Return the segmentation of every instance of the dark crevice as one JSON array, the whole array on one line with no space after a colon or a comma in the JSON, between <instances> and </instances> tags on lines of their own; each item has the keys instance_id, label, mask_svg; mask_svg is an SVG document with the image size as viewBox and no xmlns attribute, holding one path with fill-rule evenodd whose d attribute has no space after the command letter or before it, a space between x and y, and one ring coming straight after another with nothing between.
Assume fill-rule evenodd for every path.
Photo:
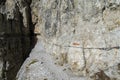
<instances>
[{"instance_id":1,"label":"dark crevice","mask_svg":"<svg viewBox=\"0 0 120 80\"><path fill-rule=\"evenodd\" d=\"M0 0L0 5L4 5L6 1L7 0Z\"/></svg>"},{"instance_id":2,"label":"dark crevice","mask_svg":"<svg viewBox=\"0 0 120 80\"><path fill-rule=\"evenodd\" d=\"M5 14L0 14L0 43L1 41L0 48L0 53L3 53L1 54L0 55L0 59L3 63L2 73L0 77L0 80L2 79L3 80L17 80L15 79L17 74L17 73L19 70L21 66L26 59L28 56L29 58L29 54L34 47L37 41L36 35L38 34L34 34L34 26L32 22L31 7L30 9L31 0L24 0L26 5L26 12L27 26L28 27L24 26L23 20L23 16L19 9L19 7L17 5L15 6L14 15L15 18L13 19L7 19L7 15Z\"/></svg>"},{"instance_id":3,"label":"dark crevice","mask_svg":"<svg viewBox=\"0 0 120 80\"><path fill-rule=\"evenodd\" d=\"M107 76L103 70L99 70L101 71L94 74L94 80L111 80L109 76Z\"/></svg>"},{"instance_id":4,"label":"dark crevice","mask_svg":"<svg viewBox=\"0 0 120 80\"><path fill-rule=\"evenodd\" d=\"M29 31L30 35L29 33L30 37L30 46L31 44L30 49L31 51L32 47L33 49L37 41L36 34L34 32L35 25L33 24L32 20L31 7L30 6L32 2L32 0L24 0L26 4L27 10L26 9L27 19L27 28L28 26L30 33ZM28 55L26 55L25 58L25 60L27 56L28 58ZM30 53L29 51L28 53Z\"/></svg>"}]
</instances>

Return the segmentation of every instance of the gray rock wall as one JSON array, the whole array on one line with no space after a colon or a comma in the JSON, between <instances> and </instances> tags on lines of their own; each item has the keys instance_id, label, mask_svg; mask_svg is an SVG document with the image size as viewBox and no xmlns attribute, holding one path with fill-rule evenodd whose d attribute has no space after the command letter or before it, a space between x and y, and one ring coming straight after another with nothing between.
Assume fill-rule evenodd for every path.
<instances>
[{"instance_id":1,"label":"gray rock wall","mask_svg":"<svg viewBox=\"0 0 120 80\"><path fill-rule=\"evenodd\" d=\"M35 32L41 34L41 36L37 36L42 43L45 48L45 54L50 54L49 58L50 57L52 57L52 60L55 61L54 65L63 68L63 73L67 74L67 79L65 78L59 78L59 77L52 79L48 77L48 80L78 80L82 80L81 78L83 78L83 80L118 80L120 79L119 69L120 53L120 43L119 30L120 24L119 25L120 16L119 18L120 12L120 0L39 0L34 0L31 5L33 22L36 23L35 28ZM38 59L38 62L31 65L26 69L24 66L25 66L29 65L25 63L22 69L20 71L18 75L18 80L22 80L21 76L25 78L27 79L25 80L33 80L32 77L36 78L36 80L39 80L39 77L35 76L40 74L39 70L36 74L32 68L36 68L38 69L40 68L34 66L40 63ZM31 54L35 54L37 53L41 54L44 53L40 51L36 52L33 51ZM45 74L43 76L39 76L41 80L47 80L40 77L44 78ZM39 59L35 57L30 55L30 59L32 62L31 58L32 58ZM58 72L59 72L59 67L58 70L53 71L53 73ZM43 73L48 72L43 70ZM51 66L44 66L48 68ZM26 70L28 70L27 74ZM59 75L63 75L61 74L59 73ZM29 60L28 63L30 63ZM24 76L27 75L27 77Z\"/></svg>"},{"instance_id":2,"label":"gray rock wall","mask_svg":"<svg viewBox=\"0 0 120 80\"><path fill-rule=\"evenodd\" d=\"M35 48L34 48L30 54L30 56L24 63L17 75L17 80L73 80L120 80L120 61L120 35L119 37L120 31L120 0L6 0L6 2L3 2L3 0L1 0L2 2L0 3L1 7L0 6L0 11L2 14L6 14L6 20L14 20L18 19L18 21L22 16L23 18L20 23L20 25L23 21L22 26L18 25L20 27L24 27L22 32L19 33L25 35L29 32L31 36L33 33L37 34L41 34L37 36L38 40L38 41ZM34 37L29 37L30 41L24 42L24 44L31 43L35 41L31 42L32 38L34 41ZM19 15L15 16L15 10L17 9L21 15L19 19ZM10 31L10 26L9 28L5 28L3 29ZM19 29L17 28L16 32L19 32ZM10 43L12 44L10 45L15 44L10 42ZM15 31L14 29L13 32ZM3 65L3 60L2 63Z\"/></svg>"}]
</instances>

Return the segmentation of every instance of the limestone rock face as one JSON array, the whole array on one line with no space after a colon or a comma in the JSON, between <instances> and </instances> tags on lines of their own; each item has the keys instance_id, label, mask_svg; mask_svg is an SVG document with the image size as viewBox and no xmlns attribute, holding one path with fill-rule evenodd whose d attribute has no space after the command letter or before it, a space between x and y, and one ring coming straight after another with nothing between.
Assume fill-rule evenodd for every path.
<instances>
[{"instance_id":1,"label":"limestone rock face","mask_svg":"<svg viewBox=\"0 0 120 80\"><path fill-rule=\"evenodd\" d=\"M37 33L41 34L38 38L38 39L42 44L37 43L37 46L35 47L31 53L30 57L26 60L19 72L17 76L17 80L72 80L120 80L120 68L119 70L120 64L120 17L120 0L33 0L31 4L32 16L32 20L34 24L35 22L35 33ZM43 45L44 49L40 49L38 48ZM40 63L43 61L43 64Z\"/></svg>"},{"instance_id":2,"label":"limestone rock face","mask_svg":"<svg viewBox=\"0 0 120 80\"><path fill-rule=\"evenodd\" d=\"M26 60L19 71L16 77L16 80L120 80L120 24L120 0L4 0L6 1L1 0L0 5L1 5L0 9L1 15L0 15L0 19L3 19L2 15L5 14L6 18L3 20L19 20L19 18L22 18L20 24L22 21L22 26L18 26L20 27L24 27L22 30L25 35L30 33L30 35L34 33L37 34L41 34L37 36L38 40L36 45L35 47L30 54L30 55ZM20 16L22 17L18 17L16 10L18 10ZM34 37L30 37L29 40L33 40ZM2 60L0 64L4 64ZM0 65L0 69L1 69L3 65ZM0 32L2 26L0 26ZM14 30L14 31L19 32L19 28L18 31ZM10 30L9 28L4 28ZM24 43L30 43L28 42L30 41L26 42Z\"/></svg>"}]
</instances>

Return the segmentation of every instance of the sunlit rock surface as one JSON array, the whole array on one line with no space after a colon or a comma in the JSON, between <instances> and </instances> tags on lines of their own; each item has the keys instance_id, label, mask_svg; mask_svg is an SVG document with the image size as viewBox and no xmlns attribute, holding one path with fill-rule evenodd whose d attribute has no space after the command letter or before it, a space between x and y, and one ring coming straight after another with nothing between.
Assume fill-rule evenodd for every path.
<instances>
[{"instance_id":1,"label":"sunlit rock surface","mask_svg":"<svg viewBox=\"0 0 120 80\"><path fill-rule=\"evenodd\" d=\"M41 34L38 38L38 42L36 46L32 51L29 58L26 60L19 72L17 76L17 80L120 80L120 35L120 4L120 0L34 0L31 5L32 15L32 20L34 24L35 22L35 33L37 33ZM40 48L43 47L43 49ZM43 43L41 44L38 43Z\"/></svg>"},{"instance_id":2,"label":"sunlit rock surface","mask_svg":"<svg viewBox=\"0 0 120 80\"><path fill-rule=\"evenodd\" d=\"M11 27L5 28L6 26L2 22L6 23L10 20L14 22L12 25L16 26L14 21L18 21L17 25L21 29L14 30L13 31L14 27L12 28L13 32L19 32L19 30L23 30L22 34L26 35L29 34L29 41L25 41L26 44L35 44L34 37L30 37L35 33L38 39L37 44L31 52L29 57L25 61L18 73L15 80L120 80L120 24L120 0L1 0L0 5L0 20L1 18L0 25L1 23L0 29L1 35L4 30L10 31ZM3 70L3 64L9 65L2 60L1 54L4 54L0 51L0 73L4 77ZM10 44L15 44L14 42ZM23 44L22 48L25 46ZM4 14L5 20L3 17ZM28 45L32 50L32 48ZM25 47L23 51L27 49L25 49ZM9 62L9 58L7 61Z\"/></svg>"}]
</instances>

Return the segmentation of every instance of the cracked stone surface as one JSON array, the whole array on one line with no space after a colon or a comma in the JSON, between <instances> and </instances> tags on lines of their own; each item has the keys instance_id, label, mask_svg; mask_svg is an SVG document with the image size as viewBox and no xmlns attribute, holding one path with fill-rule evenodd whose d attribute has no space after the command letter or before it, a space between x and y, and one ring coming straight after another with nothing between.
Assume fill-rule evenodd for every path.
<instances>
[{"instance_id":1,"label":"cracked stone surface","mask_svg":"<svg viewBox=\"0 0 120 80\"><path fill-rule=\"evenodd\" d=\"M31 53L30 57L26 60L19 72L17 76L17 80L32 80L36 79L37 80L120 80L120 68L119 70L120 64L120 17L120 0L34 0L31 5L32 13L32 20L34 24L35 22L35 33L37 33L41 34L38 38L38 42L36 46ZM34 63L30 65L29 65L31 62L33 58L38 60ZM40 65L41 61L45 61L45 64L41 64ZM43 44L43 48L42 50L40 49ZM41 60L41 59L45 59L45 60Z\"/></svg>"},{"instance_id":2,"label":"cracked stone surface","mask_svg":"<svg viewBox=\"0 0 120 80\"><path fill-rule=\"evenodd\" d=\"M23 30L25 34L29 33L29 31L31 35L34 32L37 36L38 40L36 45L32 51L31 51L30 55L25 61L18 73L16 77L16 80L120 80L120 24L120 0L4 0L0 0L0 16L1 20L3 19L1 15L2 14L6 15L6 20L20 20L15 16L17 16L16 9L21 15L21 19ZM0 74L2 74L2 69L3 63L1 61L0 66ZM33 39L31 36L29 40ZM1 28L0 31L2 32Z\"/></svg>"}]
</instances>

